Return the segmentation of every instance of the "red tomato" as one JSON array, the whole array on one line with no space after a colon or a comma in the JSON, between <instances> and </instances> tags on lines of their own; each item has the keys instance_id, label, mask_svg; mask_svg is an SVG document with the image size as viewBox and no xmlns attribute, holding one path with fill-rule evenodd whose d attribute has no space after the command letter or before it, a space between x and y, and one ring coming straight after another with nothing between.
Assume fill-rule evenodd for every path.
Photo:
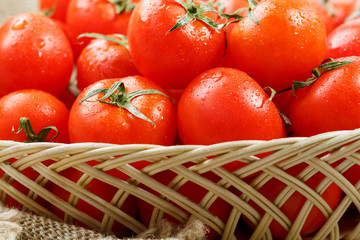
<instances>
[{"instance_id":1,"label":"red tomato","mask_svg":"<svg viewBox=\"0 0 360 240\"><path fill-rule=\"evenodd\" d=\"M193 20L183 27L168 32L186 13L185 8L175 1L169 0L143 0L136 7L130 19L128 34L130 52L136 67L142 75L155 81L165 88L172 89L182 89L197 75L206 70L215 66L224 54L225 48L225 33L223 29L217 30L210 27L201 21L197 20ZM213 12L209 12L205 15L216 21L219 17Z\"/></svg>"},{"instance_id":2,"label":"red tomato","mask_svg":"<svg viewBox=\"0 0 360 240\"><path fill-rule=\"evenodd\" d=\"M86 46L80 55L77 61L77 81L79 90L83 89L94 82L104 79L113 78L118 78L130 76L139 74L130 56L128 49L124 46L114 42L100 38L96 38L91 41L89 45ZM115 36L108 36L120 40L122 40Z\"/></svg>"},{"instance_id":3,"label":"red tomato","mask_svg":"<svg viewBox=\"0 0 360 240\"><path fill-rule=\"evenodd\" d=\"M51 11L54 7L55 9L51 15L49 17L56 20L63 22L65 22L67 10L70 0L39 0L38 5L39 3L39 9L42 11Z\"/></svg>"},{"instance_id":4,"label":"red tomato","mask_svg":"<svg viewBox=\"0 0 360 240\"><path fill-rule=\"evenodd\" d=\"M85 189L109 202L111 202L115 196L119 189L95 178L86 185ZM77 202L75 207L79 210L87 214L95 219L101 223L104 217L104 213L100 210L80 198L78 202ZM130 216L135 217L137 212L136 205L135 197L130 194L123 204L120 209ZM73 168L69 168L59 173L64 177L76 183L78 182L80 178L85 174ZM71 193L55 184L52 187L52 193L55 195L68 202L70 197L70 194ZM127 227L116 221L112 225L111 231L117 235L122 236L128 231ZM110 175L125 181L128 179L128 176L121 172L115 169L110 170L105 172ZM61 218L64 218L64 212L56 206L53 205L53 210L56 215ZM79 226L86 227L86 225L74 218L74 224ZM100 162L92 161L87 163L92 166L96 165Z\"/></svg>"},{"instance_id":5,"label":"red tomato","mask_svg":"<svg viewBox=\"0 0 360 240\"><path fill-rule=\"evenodd\" d=\"M309 136L325 132L340 130L348 130L355 129L360 127L360 105L358 104L360 97L360 90L359 86L360 74L360 57L348 57L337 59L337 61L354 60L354 62L331 71L329 71L320 76L316 82L310 86L296 91L296 97L292 98L290 105L290 110L289 115L295 135L300 136Z\"/></svg>"},{"instance_id":6,"label":"red tomato","mask_svg":"<svg viewBox=\"0 0 360 240\"><path fill-rule=\"evenodd\" d=\"M336 27L343 23L344 23L345 19L351 14L352 10L353 2L355 1L351 0L332 0L331 2L330 0L330 5L334 10L334 15L332 19L333 21L334 27Z\"/></svg>"},{"instance_id":7,"label":"red tomato","mask_svg":"<svg viewBox=\"0 0 360 240\"><path fill-rule=\"evenodd\" d=\"M58 130L59 135L53 140L56 142L61 142L65 143L69 142L68 133L68 122L69 112L64 104L55 97L45 92L38 90L21 90L8 94L0 99L0 115L1 119L0 130L0 140L10 140L23 142L28 140L23 130L17 134L12 133L12 127L16 132L19 127L19 122L21 117L25 117L29 119L33 129L36 134L40 132L44 128L50 126L55 126ZM51 130L48 136L42 141L49 141L56 135L55 131Z\"/></svg>"},{"instance_id":8,"label":"red tomato","mask_svg":"<svg viewBox=\"0 0 360 240\"><path fill-rule=\"evenodd\" d=\"M36 135L44 128L50 126L54 126L59 130L59 135L53 140L56 142L68 142L68 136L67 125L69 113L64 104L55 97L45 92L37 90L21 90L8 94L0 99L0 116L2 120L0 126L0 140L10 140L23 142L29 140L26 136L23 129L19 134L15 134L11 131L13 126L15 133L19 127L19 122L21 117L27 117L30 121L32 127ZM40 174L30 167L23 170L22 173L31 180L35 181ZM11 185L19 191L26 195L27 195L30 190L15 180ZM10 196L7 196L6 203L9 207L21 208L23 206ZM49 203L39 197L35 200L46 208L49 208ZM49 141L57 134L52 129L44 141ZM53 161L48 160L43 162L46 166L50 165ZM17 160L15 159L9 159L8 163L12 164ZM52 183L48 182L45 187L49 189ZM0 178L5 173L0 169ZM2 179L7 181L9 179Z\"/></svg>"},{"instance_id":9,"label":"red tomato","mask_svg":"<svg viewBox=\"0 0 360 240\"><path fill-rule=\"evenodd\" d=\"M176 191L186 197L193 201L194 203L199 204L203 199L208 192L208 190L201 186L190 181L188 181L180 187ZM211 205L207 210L216 216L225 223L228 219L229 216L232 209L232 206L221 198L217 198ZM149 226L151 221L151 217L153 213L154 207L148 203L137 198L137 202L139 214L142 221L146 226ZM151 176L162 184L167 185L178 175L171 171L168 170L161 172ZM216 175L211 172L207 172L201 175L206 178L216 183L221 179ZM215 239L220 236L215 230L207 226L209 230L206 235L206 239ZM177 224L181 224L178 220L168 214L164 213L163 218L168 220ZM160 194L146 186L142 185L140 187L160 197ZM174 205L183 210L181 207L172 202Z\"/></svg>"},{"instance_id":10,"label":"red tomato","mask_svg":"<svg viewBox=\"0 0 360 240\"><path fill-rule=\"evenodd\" d=\"M347 22L346 22L339 26L330 33L328 37L327 44L327 56L330 57L335 58L351 56L356 56L360 55L360 43L358 39L360 38L360 18L356 18Z\"/></svg>"},{"instance_id":11,"label":"red tomato","mask_svg":"<svg viewBox=\"0 0 360 240\"><path fill-rule=\"evenodd\" d=\"M248 73L263 87L269 86L278 91L290 87L293 81L304 81L308 76L313 68L318 66L324 58L326 51L326 30L322 19L318 12L305 0L265 0L259 2L253 11L254 15L259 23L258 25L248 17L239 22L231 32L227 50L233 66Z\"/></svg>"},{"instance_id":12,"label":"red tomato","mask_svg":"<svg viewBox=\"0 0 360 240\"><path fill-rule=\"evenodd\" d=\"M333 18L330 11L329 10L326 6L317 0L308 0L312 7L314 7L319 13L324 22L327 34L329 33L335 28Z\"/></svg>"},{"instance_id":13,"label":"red tomato","mask_svg":"<svg viewBox=\"0 0 360 240\"><path fill-rule=\"evenodd\" d=\"M105 103L91 101L104 96L101 93L97 94L88 101L84 101L80 104L81 99L91 91L96 89L103 88L109 89L114 83L120 81L124 83L127 93L142 89L154 89L164 93L163 89L148 79L140 76L103 80L95 83L84 89L80 94L74 104L70 112L69 127L70 138L71 142L99 142L123 144L146 143L152 144L169 145L173 144L176 134L175 109L173 104L169 98L160 94L152 94L137 96L131 100L132 105L151 120L155 125L143 119L136 117L126 109Z\"/></svg>"},{"instance_id":14,"label":"red tomato","mask_svg":"<svg viewBox=\"0 0 360 240\"><path fill-rule=\"evenodd\" d=\"M73 55L69 41L59 26L47 17L34 13L22 13L9 18L0 29L0 71L2 74L2 85L0 91L0 97L15 90L30 88L43 90L56 96L60 96L65 90L68 84L73 68Z\"/></svg>"},{"instance_id":15,"label":"red tomato","mask_svg":"<svg viewBox=\"0 0 360 240\"><path fill-rule=\"evenodd\" d=\"M269 97L259 85L247 74L236 69L226 68L216 68L207 71L201 74L190 83L183 93L178 106L178 128L179 134L184 144L211 144L229 141L242 140L266 140L284 137L285 133L282 120L273 102L269 101Z\"/></svg>"},{"instance_id":16,"label":"red tomato","mask_svg":"<svg viewBox=\"0 0 360 240\"><path fill-rule=\"evenodd\" d=\"M280 208L283 213L289 218L291 222L295 221L298 215L307 199L304 195L297 191L296 190ZM306 219L300 233L302 237L315 231L325 223L327 219L319 209L315 206L313 206L309 214ZM283 182L275 178L272 178L257 190L266 198L272 202L274 201L286 186ZM341 200L342 194L342 190L333 182L320 196L328 203L332 210L335 210ZM277 239L285 239L287 232L277 221L273 220L269 227L273 237ZM305 184L313 189L317 187L325 177L322 173L318 172L310 178L305 181ZM305 163L300 164L286 170L287 173L295 177L299 175L308 165ZM264 210L253 201L249 201L249 204L262 215L264 215ZM252 227L255 225L247 219L243 219Z\"/></svg>"},{"instance_id":17,"label":"red tomato","mask_svg":"<svg viewBox=\"0 0 360 240\"><path fill-rule=\"evenodd\" d=\"M77 39L78 35L87 32L93 32L105 34L111 34L115 33L126 34L130 17L133 10L124 10L123 12L117 13L116 5L107 0L71 0L69 4L66 19L66 21L74 49L75 55L78 56L86 45L87 44L79 45ZM140 0L134 0L130 1L122 1L118 4L125 3L129 8L133 4L138 2Z\"/></svg>"}]
</instances>

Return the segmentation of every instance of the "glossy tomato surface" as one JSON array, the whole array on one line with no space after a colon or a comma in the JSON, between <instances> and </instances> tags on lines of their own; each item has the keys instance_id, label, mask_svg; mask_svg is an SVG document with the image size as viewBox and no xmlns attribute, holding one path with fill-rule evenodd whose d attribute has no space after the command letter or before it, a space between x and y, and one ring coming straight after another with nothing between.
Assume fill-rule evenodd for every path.
<instances>
[{"instance_id":1,"label":"glossy tomato surface","mask_svg":"<svg viewBox=\"0 0 360 240\"><path fill-rule=\"evenodd\" d=\"M0 96L2 96L16 90L31 88L38 89L48 92L56 96L60 96L65 90L69 82L73 67L73 53L69 41L59 26L49 18L36 13L20 13L7 20L0 29L0 71L3 75L1 81Z\"/></svg>"},{"instance_id":2,"label":"glossy tomato surface","mask_svg":"<svg viewBox=\"0 0 360 240\"><path fill-rule=\"evenodd\" d=\"M236 69L228 68L214 68L201 74L190 83L182 95L178 107L178 128L179 134L184 144L211 144L229 141L242 140L266 140L284 137L285 132L282 120L273 102L269 101L269 97L264 91L250 76L243 72Z\"/></svg>"},{"instance_id":3,"label":"glossy tomato surface","mask_svg":"<svg viewBox=\"0 0 360 240\"><path fill-rule=\"evenodd\" d=\"M224 29L217 30L210 27L201 21L197 20L193 20L188 24L172 31L168 32L186 13L186 9L176 2L171 0L144 0L139 3L135 9L130 19L128 34L130 52L136 67L142 75L155 81L164 88L173 89L182 89L197 75L206 70L215 66L224 54L225 48L225 33ZM216 21L219 17L213 12L209 12L205 15Z\"/></svg>"},{"instance_id":4,"label":"glossy tomato surface","mask_svg":"<svg viewBox=\"0 0 360 240\"><path fill-rule=\"evenodd\" d=\"M112 78L118 78L136 75L139 74L126 47L111 41L99 38L94 39L84 48L77 61L77 87L81 90L93 83L100 80ZM109 36L115 38L120 39L115 36Z\"/></svg>"},{"instance_id":5,"label":"glossy tomato surface","mask_svg":"<svg viewBox=\"0 0 360 240\"><path fill-rule=\"evenodd\" d=\"M85 41L85 44L80 44L77 40L78 35L82 33L95 32L93 33L111 34L115 33L126 34L130 17L133 10L118 12L116 10L116 5L107 0L70 0L66 17L66 22L68 30L74 49L75 55L78 56L89 41ZM139 0L132 0L127 2L137 3Z\"/></svg>"},{"instance_id":6,"label":"glossy tomato surface","mask_svg":"<svg viewBox=\"0 0 360 240\"><path fill-rule=\"evenodd\" d=\"M136 97L130 100L134 107L156 124L154 125L147 121L135 116L126 109L112 105L96 101L92 101L105 95L98 93L87 101L79 102L92 90L103 88L109 89L114 83L120 81L124 83L127 93L142 89L155 89L165 94L163 89L149 79L139 76L132 77L108 79L97 82L89 86L82 91L75 102L70 112L69 125L70 142L99 142L123 144L148 143L150 144L171 145L175 139L176 131L176 127L175 108L169 97L159 94L149 94Z\"/></svg>"},{"instance_id":7,"label":"glossy tomato surface","mask_svg":"<svg viewBox=\"0 0 360 240\"><path fill-rule=\"evenodd\" d=\"M359 43L360 35L360 18L356 18L342 24L332 31L328 37L327 44L327 56L330 57L335 58L351 56L356 56L360 55L360 41Z\"/></svg>"},{"instance_id":8,"label":"glossy tomato surface","mask_svg":"<svg viewBox=\"0 0 360 240\"><path fill-rule=\"evenodd\" d=\"M325 132L341 130L352 130L360 127L360 107L359 103L360 95L359 85L360 73L360 62L359 57L349 57L337 59L338 61L345 60L355 60L354 62L323 74L315 83L308 87L296 91L296 96L291 99L289 115L294 132L298 136L310 136Z\"/></svg>"},{"instance_id":9,"label":"glossy tomato surface","mask_svg":"<svg viewBox=\"0 0 360 240\"><path fill-rule=\"evenodd\" d=\"M265 0L259 2L253 11L254 15L259 23L258 25L248 17L239 22L234 28L230 34L227 51L231 60L231 65L248 73L263 87L269 86L278 91L282 90L291 86L293 81L303 81L311 75L311 70L322 62L325 56L326 50L326 31L323 20L317 11L311 6L307 0Z\"/></svg>"}]
</instances>

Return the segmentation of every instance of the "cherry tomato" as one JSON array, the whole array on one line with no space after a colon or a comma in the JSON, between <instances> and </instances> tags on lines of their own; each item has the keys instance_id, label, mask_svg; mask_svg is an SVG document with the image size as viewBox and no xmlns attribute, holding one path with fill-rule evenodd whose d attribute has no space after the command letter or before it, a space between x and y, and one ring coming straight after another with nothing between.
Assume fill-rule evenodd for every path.
<instances>
[{"instance_id":1,"label":"cherry tomato","mask_svg":"<svg viewBox=\"0 0 360 240\"><path fill-rule=\"evenodd\" d=\"M73 67L73 55L70 43L65 35L58 25L49 18L36 13L21 13L8 19L0 29L0 71L2 74L2 85L0 91L0 97L15 90L31 88L43 90L56 96L60 96L65 90L69 82Z\"/></svg>"},{"instance_id":2,"label":"cherry tomato","mask_svg":"<svg viewBox=\"0 0 360 240\"><path fill-rule=\"evenodd\" d=\"M77 87L81 90L93 83L102 79L126 77L139 74L131 58L128 50L125 45L121 45L121 39L116 36L108 36L115 40L119 41L119 43L100 38L95 38L84 48L77 61Z\"/></svg>"},{"instance_id":3,"label":"cherry tomato","mask_svg":"<svg viewBox=\"0 0 360 240\"><path fill-rule=\"evenodd\" d=\"M259 2L252 11L259 24L256 24L253 20L248 17L242 20L235 26L230 35L227 51L231 60L233 66L248 73L263 87L269 86L278 91L285 89L291 86L293 81L304 81L309 75L312 69L317 66L323 61L326 51L326 30L322 19L318 12L305 0L265 0Z\"/></svg>"},{"instance_id":4,"label":"cherry tomato","mask_svg":"<svg viewBox=\"0 0 360 240\"><path fill-rule=\"evenodd\" d=\"M356 18L342 24L336 28L329 34L327 42L327 57L337 58L351 56L355 56L360 55L360 44L358 40L360 36L360 18Z\"/></svg>"},{"instance_id":5,"label":"cherry tomato","mask_svg":"<svg viewBox=\"0 0 360 240\"><path fill-rule=\"evenodd\" d=\"M302 89L298 89L295 93L297 97L293 97L291 101L289 115L295 135L300 136L309 136L325 132L340 130L348 130L355 129L360 127L360 107L358 103L360 98L360 91L358 82L360 78L360 61L359 57L336 58L337 61L343 61L354 60L354 62L331 71L326 72L318 78L316 82L310 86Z\"/></svg>"},{"instance_id":6,"label":"cherry tomato","mask_svg":"<svg viewBox=\"0 0 360 240\"><path fill-rule=\"evenodd\" d=\"M82 91L75 102L70 113L69 124L70 142L99 142L123 144L144 143L166 145L172 145L176 134L175 109L173 104L169 98L161 94L149 94L137 96L131 100L131 104L149 119L147 120L137 117L126 109L122 107L115 106L111 104L93 101L105 95L98 93L87 101L80 102L87 94L93 90L103 88L109 89L115 82L122 82L127 93L135 92L136 90L153 89L165 93L163 89L149 79L139 76L133 76L124 78L108 79L97 82L89 86Z\"/></svg>"},{"instance_id":7,"label":"cherry tomato","mask_svg":"<svg viewBox=\"0 0 360 240\"><path fill-rule=\"evenodd\" d=\"M229 141L242 140L266 140L284 137L285 133L282 120L273 102L269 101L269 97L264 91L250 76L243 72L236 69L226 68L216 68L207 71L201 74L190 83L182 95L178 107L178 128L179 134L184 144L211 144Z\"/></svg>"},{"instance_id":8,"label":"cherry tomato","mask_svg":"<svg viewBox=\"0 0 360 240\"><path fill-rule=\"evenodd\" d=\"M109 202L111 202L115 196L119 189L95 178L86 185L85 189ZM102 222L104 217L104 213L100 210L80 198L79 199L75 206L77 209L87 214L97 220L97 221ZM135 217L137 212L136 205L135 197L130 194L119 209L123 211L130 216ZM68 179L76 183L83 177L83 173L73 168L69 168L65 170L60 172L59 174ZM55 184L53 184L51 191L55 195L68 202L71 195L68 191ZM123 236L128 231L127 227L116 221L114 221L111 231L119 236ZM115 169L111 169L113 170L106 171L106 173L122 180L127 180L128 176L121 172ZM55 214L59 217L64 219L65 215L63 211L56 206L53 205L52 207ZM78 226L86 227L86 225L77 219L74 219L74 224ZM91 161L87 163L92 166L96 165L100 162L95 161Z\"/></svg>"},{"instance_id":9,"label":"cherry tomato","mask_svg":"<svg viewBox=\"0 0 360 240\"><path fill-rule=\"evenodd\" d=\"M307 198L296 190L282 205L279 209L291 220L289 221L294 222L298 216ZM314 205L307 216L300 233L302 237L315 231L325 223L327 219L319 209ZM286 184L276 178L272 178L258 189L258 190L263 196L272 202L276 201L275 199L279 196L286 186ZM321 195L322 198L328 203L332 210L335 210L341 199L342 195L342 191L335 183L331 183ZM284 239L288 233L286 229L275 220L273 220L269 226L272 236L277 239ZM304 182L308 186L313 189L316 189L317 187L325 177L322 173L318 172ZM308 165L305 163L300 164L286 170L287 173L294 177L298 176ZM262 215L265 213L263 209L258 206L255 202L249 200L249 204ZM243 219L252 227L255 225L247 219Z\"/></svg>"},{"instance_id":10,"label":"cherry tomato","mask_svg":"<svg viewBox=\"0 0 360 240\"><path fill-rule=\"evenodd\" d=\"M116 6L118 5L107 0L71 0L69 4L66 19L70 37L74 48L75 55L78 56L86 45L86 44L78 45L77 36L83 33L92 32L106 34L114 34L112 33L126 34L130 17L134 6L140 0L127 0L119 1L119 6L123 5L124 9L122 10ZM89 43L89 40L84 42Z\"/></svg>"},{"instance_id":11,"label":"cherry tomato","mask_svg":"<svg viewBox=\"0 0 360 240\"><path fill-rule=\"evenodd\" d=\"M67 125L69 113L64 104L55 97L45 92L38 90L20 90L4 96L0 99L0 115L2 120L0 126L0 140L27 141L49 141L56 136L56 131L51 130L45 139L28 138L24 132L24 129L15 135L19 127L20 118L25 117L29 119L34 133L37 134L44 128L51 126L55 126L57 128L59 135L53 141L58 142L69 143ZM22 173L31 180L35 181L40 174L30 167L23 170ZM29 189L21 184L17 181L10 183L14 188L26 195L29 193ZM22 205L10 196L7 196L6 203L9 207L21 208ZM41 198L37 197L36 201L43 206L50 209L50 204ZM52 160L48 160L41 163L47 166L54 162ZM17 159L10 159L6 161L10 164L14 163ZM48 190L52 183L48 182L45 186ZM4 173L1 169L0 173L0 177L3 177ZM10 179L2 179L7 181Z\"/></svg>"},{"instance_id":12,"label":"cherry tomato","mask_svg":"<svg viewBox=\"0 0 360 240\"><path fill-rule=\"evenodd\" d=\"M214 29L203 22L199 20L195 19L186 25L169 32L179 20L187 14L187 10L176 1L168 0L144 0L139 3L135 9L130 19L128 34L130 52L136 67L142 75L155 81L164 88L173 89L182 89L197 75L206 70L215 66L224 54L225 48L225 34L224 29ZM206 12L205 15L215 21L219 18L215 12ZM190 11L196 11L198 5L191 4Z\"/></svg>"},{"instance_id":13,"label":"cherry tomato","mask_svg":"<svg viewBox=\"0 0 360 240\"><path fill-rule=\"evenodd\" d=\"M67 10L70 0L39 0L38 5L39 3L39 9L42 11L47 11L45 12L54 11L48 15L51 18L58 21L65 22Z\"/></svg>"}]
</instances>

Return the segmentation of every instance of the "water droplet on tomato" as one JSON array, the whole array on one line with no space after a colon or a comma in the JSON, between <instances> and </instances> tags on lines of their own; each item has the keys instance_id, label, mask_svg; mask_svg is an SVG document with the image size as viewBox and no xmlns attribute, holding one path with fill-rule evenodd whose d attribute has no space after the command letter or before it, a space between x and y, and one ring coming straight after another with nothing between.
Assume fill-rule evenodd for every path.
<instances>
[{"instance_id":1,"label":"water droplet on tomato","mask_svg":"<svg viewBox=\"0 0 360 240\"><path fill-rule=\"evenodd\" d=\"M20 30L25 28L28 23L26 20L22 19L18 19L14 25L12 27L13 30Z\"/></svg>"},{"instance_id":2,"label":"water droplet on tomato","mask_svg":"<svg viewBox=\"0 0 360 240\"><path fill-rule=\"evenodd\" d=\"M45 41L42 39L38 39L36 42L36 43L39 48L43 48L45 45Z\"/></svg>"},{"instance_id":3,"label":"water droplet on tomato","mask_svg":"<svg viewBox=\"0 0 360 240\"><path fill-rule=\"evenodd\" d=\"M40 52L42 51L38 52L38 57L41 58L42 56L42 52Z\"/></svg>"}]
</instances>

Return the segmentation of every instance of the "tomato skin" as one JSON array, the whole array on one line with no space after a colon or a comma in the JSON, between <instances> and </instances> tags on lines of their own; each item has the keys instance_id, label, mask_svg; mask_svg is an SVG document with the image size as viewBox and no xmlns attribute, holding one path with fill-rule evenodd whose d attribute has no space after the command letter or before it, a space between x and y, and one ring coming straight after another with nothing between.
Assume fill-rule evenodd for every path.
<instances>
[{"instance_id":1,"label":"tomato skin","mask_svg":"<svg viewBox=\"0 0 360 240\"><path fill-rule=\"evenodd\" d=\"M119 189L95 178L89 182L85 188L87 190L93 193L107 201L111 202L118 190ZM99 221L102 222L104 216L103 212L80 198L75 207L79 210L85 213ZM120 209L130 216L135 217L137 212L135 197L130 194L123 204ZM84 174L81 172L73 168L69 168L62 171L59 174L76 183ZM59 197L65 201L68 201L71 193L55 184L51 188L52 193ZM111 230L113 232L118 236L122 236L128 231L127 227L116 221L115 221ZM125 181L128 179L128 176L116 169L111 169L113 170L106 171L107 174ZM63 219L64 217L64 212L57 207L53 205L52 208L55 214L59 217ZM74 224L78 226L88 227L80 221L74 218ZM95 161L91 161L86 164L93 166L98 164L99 162Z\"/></svg>"},{"instance_id":2,"label":"tomato skin","mask_svg":"<svg viewBox=\"0 0 360 240\"><path fill-rule=\"evenodd\" d=\"M302 208L307 198L300 193L296 191L289 198L282 206L280 209L292 222L294 222ZM322 212L314 205L307 217L300 233L302 237L315 231L323 225L326 221L326 219ZM260 188L258 190L264 197L273 202L276 198L287 185L275 178L272 178ZM335 183L331 183L331 185L325 190L321 196L329 205L334 211L340 202L342 195L342 191ZM274 219L269 226L272 236L277 239L285 239L288 232L276 221ZM325 177L322 173L318 172L306 181L305 184L313 189L315 189ZM305 162L300 164L286 170L286 172L292 176L296 176L308 166ZM249 204L262 215L264 215L264 210L258 206L255 202L249 200ZM253 228L255 226L247 219L243 219Z\"/></svg>"},{"instance_id":3,"label":"tomato skin","mask_svg":"<svg viewBox=\"0 0 360 240\"><path fill-rule=\"evenodd\" d=\"M326 30L322 19L317 11L305 0L266 0L260 2L254 9L254 14L260 24L256 25L252 20L247 17L238 23L231 32L229 39L227 51L232 62L232 66L248 73L263 87L269 86L278 91L285 89L291 86L293 81L303 81L311 74L311 70L316 67L323 61L326 51Z\"/></svg>"},{"instance_id":4,"label":"tomato skin","mask_svg":"<svg viewBox=\"0 0 360 240\"><path fill-rule=\"evenodd\" d=\"M336 59L337 61L356 60L349 64L331 71L327 72L320 76L316 82L310 86L296 91L297 97L291 99L289 115L295 135L300 136L310 136L325 132L341 130L352 130L360 127L360 108L358 104L358 99L360 99L359 81L360 77L360 57L349 57Z\"/></svg>"},{"instance_id":5,"label":"tomato skin","mask_svg":"<svg viewBox=\"0 0 360 240\"><path fill-rule=\"evenodd\" d=\"M132 60L129 52L125 47L113 42L103 39L93 39L83 50L79 57L77 61L77 74L78 86L79 90L82 90L89 85L95 82L103 79L127 77L128 76L137 75L138 72Z\"/></svg>"},{"instance_id":6,"label":"tomato skin","mask_svg":"<svg viewBox=\"0 0 360 240\"><path fill-rule=\"evenodd\" d=\"M282 121L274 104L268 100L269 98L262 88L247 74L236 69L226 68L215 68L207 71L201 74L190 83L183 93L178 106L178 132L184 144L211 144L229 141L242 140L266 140L284 137L285 133Z\"/></svg>"},{"instance_id":7,"label":"tomato skin","mask_svg":"<svg viewBox=\"0 0 360 240\"><path fill-rule=\"evenodd\" d=\"M48 16L51 18L58 21L65 22L67 10L70 0L39 0L38 5L39 3L39 9L42 11L46 11L51 10L54 6L56 7L55 10L52 15Z\"/></svg>"},{"instance_id":8,"label":"tomato skin","mask_svg":"<svg viewBox=\"0 0 360 240\"><path fill-rule=\"evenodd\" d=\"M327 42L327 57L337 58L351 56L356 56L360 55L360 44L358 40L360 36L360 18L356 18L342 24L335 29L329 34Z\"/></svg>"},{"instance_id":9,"label":"tomato skin","mask_svg":"<svg viewBox=\"0 0 360 240\"><path fill-rule=\"evenodd\" d=\"M124 82L127 93L141 89L155 89L160 91L166 93L163 89L149 79L139 76L132 76L132 77L108 79L97 82L87 87L80 93L73 106L70 112L69 125L70 142L100 142L122 144L147 143L151 144L172 145L176 134L176 126L175 109L173 104L169 98L159 94L144 95L134 98L131 102L136 108L156 124L156 127L151 123L132 115L128 110L111 105L98 102L91 102L85 101L79 104L79 102L89 91L100 88L105 88L109 89L115 82L120 81ZM103 95L97 94L92 99L96 99Z\"/></svg>"},{"instance_id":10,"label":"tomato skin","mask_svg":"<svg viewBox=\"0 0 360 240\"><path fill-rule=\"evenodd\" d=\"M16 91L4 96L0 100L0 116L2 120L0 124L0 140L10 140L22 142L28 140L23 130L17 134L12 133L12 128L13 126L16 132L19 127L19 121L21 117L25 117L29 119L35 133L39 133L43 127L54 126L59 130L59 134L54 140L54 142L69 143L68 130L68 122L69 112L65 105L62 102L52 95L39 90L27 89L29 90L22 90ZM45 141L49 141L57 134L51 130Z\"/></svg>"},{"instance_id":11,"label":"tomato skin","mask_svg":"<svg viewBox=\"0 0 360 240\"><path fill-rule=\"evenodd\" d=\"M73 45L76 57L77 55L78 57L82 50L86 45L90 41L85 41L86 44L79 45L77 39L78 35L82 33L91 32L106 34L114 34L112 33L126 34L130 17L132 13L132 11L119 14L116 13L115 5L107 0L70 0L67 12L66 19L66 23L68 27L69 31L70 38ZM140 0L133 0L134 4Z\"/></svg>"},{"instance_id":12,"label":"tomato skin","mask_svg":"<svg viewBox=\"0 0 360 240\"><path fill-rule=\"evenodd\" d=\"M49 18L36 13L20 13L7 20L0 29L0 71L3 75L2 80L2 86L0 90L0 97L15 90L30 88L43 90L57 96L61 95L65 90L68 84L73 68L73 53L69 41L58 25Z\"/></svg>"},{"instance_id":13,"label":"tomato skin","mask_svg":"<svg viewBox=\"0 0 360 240\"><path fill-rule=\"evenodd\" d=\"M136 67L142 75L155 81L164 88L173 89L182 89L197 75L206 70L215 66L225 51L225 34L224 29L216 30L208 26L199 20L195 20L186 25L167 34L167 33L186 12L184 8L174 1L170 0L145 0L140 2L134 10L129 22L128 36L130 52ZM214 13L209 12L206 15L216 21L217 19Z\"/></svg>"}]
</instances>

